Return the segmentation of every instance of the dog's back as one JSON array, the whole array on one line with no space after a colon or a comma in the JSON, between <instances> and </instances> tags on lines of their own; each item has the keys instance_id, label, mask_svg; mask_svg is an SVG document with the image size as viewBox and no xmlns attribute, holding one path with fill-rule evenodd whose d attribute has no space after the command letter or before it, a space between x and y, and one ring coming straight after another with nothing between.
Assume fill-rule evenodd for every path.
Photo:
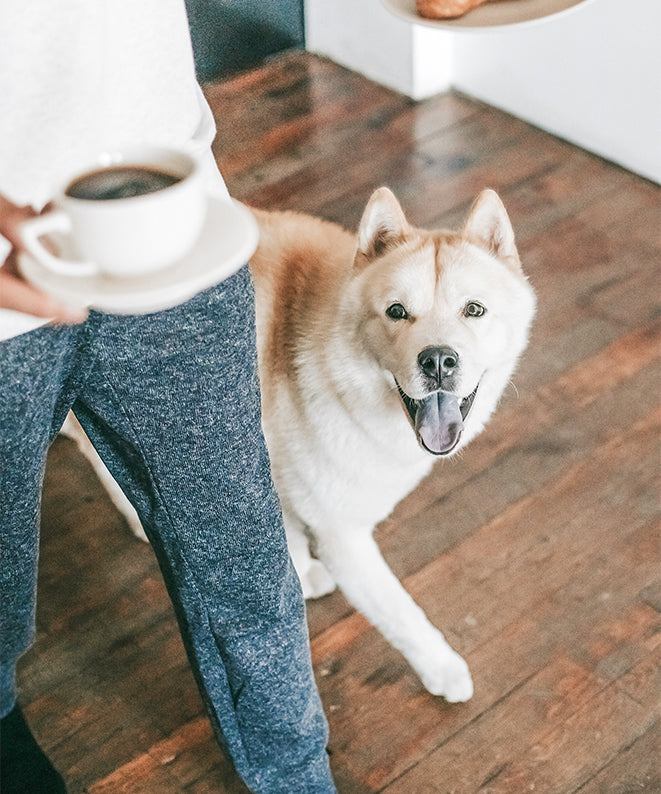
<instances>
[{"instance_id":1,"label":"dog's back","mask_svg":"<svg viewBox=\"0 0 661 794\"><path fill-rule=\"evenodd\" d=\"M294 374L296 352L313 334L322 333L340 289L348 277L355 252L355 237L339 226L317 218L293 212L268 212L251 209L259 224L260 242L250 264L256 290L256 310L262 391L268 391L274 379L284 376L290 377Z\"/></svg>"}]
</instances>

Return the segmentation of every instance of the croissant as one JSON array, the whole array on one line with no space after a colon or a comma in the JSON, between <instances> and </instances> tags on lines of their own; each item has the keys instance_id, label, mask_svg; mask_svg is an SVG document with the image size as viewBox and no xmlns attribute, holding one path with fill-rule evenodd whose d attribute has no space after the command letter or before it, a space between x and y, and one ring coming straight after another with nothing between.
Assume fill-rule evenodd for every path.
<instances>
[{"instance_id":1,"label":"croissant","mask_svg":"<svg viewBox=\"0 0 661 794\"><path fill-rule=\"evenodd\" d=\"M416 0L416 4L417 10L420 16L433 19L453 18L461 16L471 10L489 0Z\"/></svg>"}]
</instances>

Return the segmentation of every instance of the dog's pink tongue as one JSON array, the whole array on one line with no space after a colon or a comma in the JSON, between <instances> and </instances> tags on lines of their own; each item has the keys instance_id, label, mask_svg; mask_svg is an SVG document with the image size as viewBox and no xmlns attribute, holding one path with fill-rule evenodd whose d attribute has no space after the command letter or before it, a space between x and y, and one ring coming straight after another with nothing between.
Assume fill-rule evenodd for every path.
<instances>
[{"instance_id":1,"label":"dog's pink tongue","mask_svg":"<svg viewBox=\"0 0 661 794\"><path fill-rule=\"evenodd\" d=\"M442 391L434 394L418 405L418 409L415 418L415 430L424 447L433 454L446 454L452 450L459 440L463 427L463 422L458 401L454 395Z\"/></svg>"}]
</instances>

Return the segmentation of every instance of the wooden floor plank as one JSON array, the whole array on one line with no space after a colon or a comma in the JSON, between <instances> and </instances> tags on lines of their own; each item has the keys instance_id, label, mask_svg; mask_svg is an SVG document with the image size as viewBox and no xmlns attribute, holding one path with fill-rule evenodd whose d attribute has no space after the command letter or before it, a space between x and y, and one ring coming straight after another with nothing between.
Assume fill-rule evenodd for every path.
<instances>
[{"instance_id":1,"label":"wooden floor plank","mask_svg":"<svg viewBox=\"0 0 661 794\"><path fill-rule=\"evenodd\" d=\"M575 794L632 794L636 792L643 794L657 794L661 789L661 767L658 760L661 754L661 726L657 720L644 735L638 738L621 752L617 753L611 761L586 783L576 790Z\"/></svg>"},{"instance_id":2,"label":"wooden floor plank","mask_svg":"<svg viewBox=\"0 0 661 794\"><path fill-rule=\"evenodd\" d=\"M408 589L471 664L476 694L469 703L451 705L428 694L400 655L337 592L308 606L315 670L331 730L331 763L340 794L374 792L612 794L659 790L658 741L657 643L661 590L658 573L659 525L658 387L661 379L658 291L661 209L658 186L467 96L449 93L416 103L322 58L295 52L227 81L204 86L219 128L214 150L233 196L262 207L311 211L355 229L370 192L383 183L395 188L411 221L425 226L459 226L479 189L497 187L512 218L522 259L540 302L528 349L493 421L458 459L442 462L376 531L385 555ZM58 439L50 452L43 506L37 643L19 665L21 700L36 734L61 769L72 793L177 792L242 794L246 790L213 738L192 677L153 551L133 538L72 442Z\"/></svg>"},{"instance_id":3,"label":"wooden floor plank","mask_svg":"<svg viewBox=\"0 0 661 794\"><path fill-rule=\"evenodd\" d=\"M470 738L465 731L444 749L443 759L431 758L384 790L391 794L398 792L480 792L495 794L541 790L548 794L562 794L578 781L589 779L622 744L628 745L644 734L654 722L654 688L649 675L651 667L646 660L623 678L645 676L649 694L646 703L640 704L628 697L617 682L604 686L587 671L570 660L559 659L528 680L498 708L491 711L471 729ZM474 759L468 776L461 757L471 755ZM603 730L604 725L613 726L616 730Z\"/></svg>"},{"instance_id":4,"label":"wooden floor plank","mask_svg":"<svg viewBox=\"0 0 661 794\"><path fill-rule=\"evenodd\" d=\"M205 785L215 785L217 790L241 794L248 791L227 766L223 772L215 766L214 740L210 725L206 718L201 718L187 724L165 739L149 748L148 752L144 753L89 788L89 794L114 794L121 791L130 794L154 792L179 792L201 790L199 783L201 775L207 778Z\"/></svg>"}]
</instances>

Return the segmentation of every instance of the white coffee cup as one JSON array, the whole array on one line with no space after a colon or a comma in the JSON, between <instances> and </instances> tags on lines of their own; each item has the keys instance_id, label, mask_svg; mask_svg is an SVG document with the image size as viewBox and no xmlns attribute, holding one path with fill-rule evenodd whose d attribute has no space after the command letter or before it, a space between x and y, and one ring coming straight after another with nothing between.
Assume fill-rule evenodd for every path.
<instances>
[{"instance_id":1,"label":"white coffee cup","mask_svg":"<svg viewBox=\"0 0 661 794\"><path fill-rule=\"evenodd\" d=\"M193 155L178 150L144 146L100 155L96 161L69 180L54 198L55 210L22 223L21 236L27 252L47 269L64 276L87 276L100 274L117 278L139 277L168 267L176 262L192 249L200 234L206 215L207 201L200 164ZM39 239L55 233L64 234L71 242L74 257L67 259L50 252ZM126 192L139 194L126 196Z\"/></svg>"}]
</instances>

